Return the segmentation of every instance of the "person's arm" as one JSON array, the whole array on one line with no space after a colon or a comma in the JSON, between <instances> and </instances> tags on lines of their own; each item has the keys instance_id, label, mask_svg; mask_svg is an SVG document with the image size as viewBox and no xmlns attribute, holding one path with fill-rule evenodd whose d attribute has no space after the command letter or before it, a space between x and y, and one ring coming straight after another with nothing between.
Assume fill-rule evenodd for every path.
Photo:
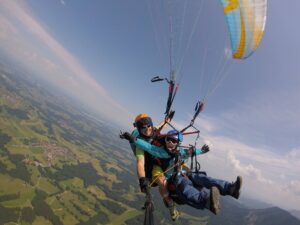
<instances>
[{"instance_id":1,"label":"person's arm","mask_svg":"<svg viewBox=\"0 0 300 225\"><path fill-rule=\"evenodd\" d=\"M146 193L147 187L149 186L150 182L149 178L146 177L145 166L145 162L144 151L138 148L136 150L136 156L137 162L136 160L137 174L139 179L139 183L141 192Z\"/></svg>"},{"instance_id":2,"label":"person's arm","mask_svg":"<svg viewBox=\"0 0 300 225\"><path fill-rule=\"evenodd\" d=\"M209 149L208 145L203 145L201 149L197 148L193 150L194 149L190 148L186 149L188 148L183 149L185 148L180 148L180 154L183 158L187 159L187 158L192 156L193 151L195 151L195 155L200 155L208 152L209 150Z\"/></svg>"},{"instance_id":3,"label":"person's arm","mask_svg":"<svg viewBox=\"0 0 300 225\"><path fill-rule=\"evenodd\" d=\"M135 144L137 148L141 148L142 150L146 151L150 154L156 157L161 158L170 158L170 155L165 151L164 147L159 147L152 145L149 143L143 140L138 138L134 143Z\"/></svg>"},{"instance_id":4,"label":"person's arm","mask_svg":"<svg viewBox=\"0 0 300 225\"><path fill-rule=\"evenodd\" d=\"M168 123L170 123L174 115L175 111L171 111L169 115L162 121L161 122L160 124L155 127L159 130L163 128L163 126L164 126Z\"/></svg>"},{"instance_id":5,"label":"person's arm","mask_svg":"<svg viewBox=\"0 0 300 225\"><path fill-rule=\"evenodd\" d=\"M137 129L134 129L131 134L132 137L137 138L139 135L139 133Z\"/></svg>"},{"instance_id":6,"label":"person's arm","mask_svg":"<svg viewBox=\"0 0 300 225\"><path fill-rule=\"evenodd\" d=\"M144 151L138 148L136 148L136 166L138 178L145 177L144 160Z\"/></svg>"},{"instance_id":7,"label":"person's arm","mask_svg":"<svg viewBox=\"0 0 300 225\"><path fill-rule=\"evenodd\" d=\"M164 121L160 121L162 122L160 123L156 126L155 126L157 130L163 129L161 128L166 124L166 120L162 120ZM168 122L169 122L169 121L168 120Z\"/></svg>"},{"instance_id":8,"label":"person's arm","mask_svg":"<svg viewBox=\"0 0 300 225\"><path fill-rule=\"evenodd\" d=\"M196 155L204 154L208 152L210 149L208 145L206 144L205 144L200 148L202 149L196 149Z\"/></svg>"},{"instance_id":9,"label":"person's arm","mask_svg":"<svg viewBox=\"0 0 300 225\"><path fill-rule=\"evenodd\" d=\"M195 154L198 155L199 155L206 153L201 150L203 149L196 148L195 150Z\"/></svg>"},{"instance_id":10,"label":"person's arm","mask_svg":"<svg viewBox=\"0 0 300 225\"><path fill-rule=\"evenodd\" d=\"M145 177L144 163L144 159L140 159L136 161L137 171L138 178Z\"/></svg>"}]
</instances>

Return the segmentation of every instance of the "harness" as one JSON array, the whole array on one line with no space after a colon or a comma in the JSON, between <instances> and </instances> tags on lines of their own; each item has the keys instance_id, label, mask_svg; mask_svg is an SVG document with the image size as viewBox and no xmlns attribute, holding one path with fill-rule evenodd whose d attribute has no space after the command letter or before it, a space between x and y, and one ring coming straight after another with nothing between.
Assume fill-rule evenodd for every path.
<instances>
[{"instance_id":1,"label":"harness","mask_svg":"<svg viewBox=\"0 0 300 225\"><path fill-rule=\"evenodd\" d=\"M195 146L191 146L191 164L190 168L192 172L194 169L194 162L195 164L195 171L193 172L197 173L200 172L201 165L200 164L197 159L196 153L196 149Z\"/></svg>"},{"instance_id":2,"label":"harness","mask_svg":"<svg viewBox=\"0 0 300 225\"><path fill-rule=\"evenodd\" d=\"M180 162L178 153L177 155L176 153L175 160L175 167L173 169L173 174L167 181L167 187L169 194L169 195L173 200L175 202L180 205L185 204L185 203L181 201L178 197L176 190L176 180L179 173L179 171L178 167L182 165L183 163L184 162ZM184 174L181 175L185 176Z\"/></svg>"},{"instance_id":3,"label":"harness","mask_svg":"<svg viewBox=\"0 0 300 225\"><path fill-rule=\"evenodd\" d=\"M178 153L174 156L175 158L175 162L173 170L173 174L167 181L167 187L169 192L169 196L178 204L185 204L185 202L182 202L179 198L176 191L176 185L178 175L187 177L199 188L203 188L200 186L195 184L192 178L192 176L184 174L179 171L179 165L180 167L183 163L182 159L181 161ZM206 172L204 171L200 171L201 166L197 159L196 153L195 149L196 150L195 146L191 146L191 148L189 150L192 152L187 154L190 155L191 155L191 163L190 167L191 173L193 173L204 174L206 177ZM195 169L194 167L195 164Z\"/></svg>"}]
</instances>

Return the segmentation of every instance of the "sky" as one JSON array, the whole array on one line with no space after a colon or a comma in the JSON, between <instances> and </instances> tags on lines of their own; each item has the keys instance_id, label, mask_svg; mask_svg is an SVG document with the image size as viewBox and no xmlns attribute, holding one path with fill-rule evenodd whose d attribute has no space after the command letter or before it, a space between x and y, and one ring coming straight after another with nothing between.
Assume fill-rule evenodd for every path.
<instances>
[{"instance_id":1,"label":"sky","mask_svg":"<svg viewBox=\"0 0 300 225\"><path fill-rule=\"evenodd\" d=\"M207 96L205 109L196 121L196 126L202 131L198 144L209 143L212 151L200 158L203 167L212 176L233 181L237 175L242 175L244 179L243 194L287 209L300 209L300 102L298 98L300 91L300 43L300 32L296 24L300 19L298 11L300 4L299 0L289 0L287 5L280 0L268 1L266 30L261 43L256 52L246 60L231 60L230 55L230 42L224 15L219 1L192 0L188 1L174 1L170 4L166 1L137 0L89 1L70 0L42 1L35 0L19 1L1 0L0 5L0 54L29 69L33 75L59 88L88 107L92 112L100 114L120 125L120 128L130 130L134 119L137 114L144 112L152 116L155 123L163 119L167 94L167 82L151 83L151 78L157 75L168 78L170 71L170 37L172 41L172 61L178 69L177 79L180 85L173 107L176 111L174 123L178 128L183 127L190 121L196 102ZM169 18L172 18L172 32L170 32ZM220 82L213 82L218 76L222 78ZM194 141L193 137L188 137L186 141Z\"/></svg>"}]
</instances>

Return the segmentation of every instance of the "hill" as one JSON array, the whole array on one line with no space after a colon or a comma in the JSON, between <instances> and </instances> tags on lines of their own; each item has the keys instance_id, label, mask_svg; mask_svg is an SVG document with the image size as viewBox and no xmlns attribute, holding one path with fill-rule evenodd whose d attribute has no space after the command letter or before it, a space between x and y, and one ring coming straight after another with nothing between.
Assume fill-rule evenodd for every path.
<instances>
[{"instance_id":1,"label":"hill","mask_svg":"<svg viewBox=\"0 0 300 225\"><path fill-rule=\"evenodd\" d=\"M300 210L291 210L290 213L294 216L300 220Z\"/></svg>"},{"instance_id":2,"label":"hill","mask_svg":"<svg viewBox=\"0 0 300 225\"><path fill-rule=\"evenodd\" d=\"M95 122L86 117L78 108L67 101L43 88L40 83L27 77L17 75L7 68L1 68L0 77L0 162L0 224L22 221L29 224L90 224L94 221L99 221L103 224L110 222L114 224L119 224L140 214L136 209L139 205L141 196L135 194L136 188L135 171L129 168L133 161L126 144L120 141L116 132L111 130L105 123ZM126 178L126 182L119 181L119 177ZM114 222L117 214L119 222Z\"/></svg>"}]
</instances>

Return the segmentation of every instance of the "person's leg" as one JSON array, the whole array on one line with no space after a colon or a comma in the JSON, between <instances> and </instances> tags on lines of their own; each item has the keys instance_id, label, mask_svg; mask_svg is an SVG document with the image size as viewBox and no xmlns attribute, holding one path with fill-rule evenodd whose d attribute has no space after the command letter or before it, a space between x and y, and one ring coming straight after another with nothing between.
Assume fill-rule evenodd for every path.
<instances>
[{"instance_id":1,"label":"person's leg","mask_svg":"<svg viewBox=\"0 0 300 225\"><path fill-rule=\"evenodd\" d=\"M216 186L219 190L221 194L222 195L226 195L226 194L229 190L231 183L228 182L224 180L212 178L200 173L192 173L189 177L194 184L194 185L198 186L202 186L208 189L210 189L214 186Z\"/></svg>"},{"instance_id":2,"label":"person's leg","mask_svg":"<svg viewBox=\"0 0 300 225\"><path fill-rule=\"evenodd\" d=\"M200 190L196 187L193 186L193 182L189 179L188 178L183 176L179 176L176 181L176 191L179 199L189 205L195 208L200 209L204 209L206 208L210 210L214 213L217 214L219 210L220 206L219 205L219 190L215 187L214 187L209 190L205 188L203 188Z\"/></svg>"},{"instance_id":3,"label":"person's leg","mask_svg":"<svg viewBox=\"0 0 300 225\"><path fill-rule=\"evenodd\" d=\"M169 197L169 193L167 187L167 182L166 178L163 173L162 169L158 166L154 166L152 173L153 177L155 181L158 185L159 187L159 191L162 197L164 203L167 208L169 209L170 215L173 221L177 220L179 217L179 213L176 208L176 206L173 200Z\"/></svg>"},{"instance_id":4,"label":"person's leg","mask_svg":"<svg viewBox=\"0 0 300 225\"><path fill-rule=\"evenodd\" d=\"M229 195L230 195L235 198L238 199L240 195L241 191L242 183L242 177L240 176L238 176L235 182L233 182L229 190Z\"/></svg>"},{"instance_id":5,"label":"person's leg","mask_svg":"<svg viewBox=\"0 0 300 225\"><path fill-rule=\"evenodd\" d=\"M240 194L240 190L242 185L242 178L239 176L238 176L236 181L232 183L224 180L212 178L200 173L192 173L189 177L193 182L196 186L202 186L209 189L215 186L218 188L222 196L223 195L230 195L235 198L238 198Z\"/></svg>"}]
</instances>

